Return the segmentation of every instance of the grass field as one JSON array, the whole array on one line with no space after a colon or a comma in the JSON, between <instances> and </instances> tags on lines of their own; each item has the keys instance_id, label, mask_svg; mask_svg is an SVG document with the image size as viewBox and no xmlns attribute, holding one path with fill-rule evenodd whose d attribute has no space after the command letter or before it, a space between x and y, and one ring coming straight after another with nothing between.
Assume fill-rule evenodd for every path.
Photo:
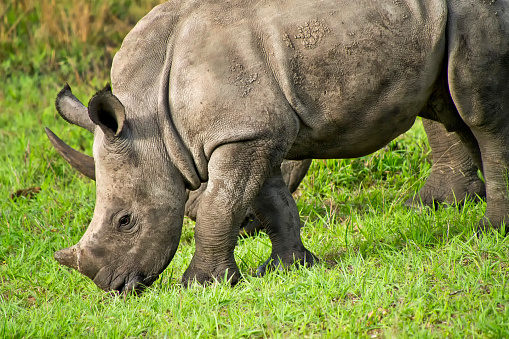
<instances>
[{"instance_id":1,"label":"grass field","mask_svg":"<svg viewBox=\"0 0 509 339\"><path fill-rule=\"evenodd\" d=\"M84 102L108 81L108 66L125 33L155 2L122 0L61 2L49 0L8 1L0 3L0 21L0 169L0 337L12 338L77 337L179 337L183 338L234 337L270 338L337 337L509 338L509 239L492 233L478 238L473 231L485 208L484 204L465 203L461 208L441 207L437 210L409 210L403 206L404 201L421 187L430 170L429 149L420 121L407 133L373 155L353 160L316 161L295 196L301 213L302 235L305 245L322 260L315 267L270 274L263 278L253 278L256 267L270 254L270 242L264 234L251 238L239 239L235 258L245 279L233 288L225 284L182 288L180 279L192 256L194 248L193 223L186 219L179 249L174 259L158 281L141 296L115 296L101 291L87 278L53 260L53 252L78 242L91 219L95 200L95 184L70 168L52 148L44 133L44 127L49 127L75 148L91 154L92 135L66 123L57 114L53 104L56 95L67 80L76 96Z\"/></svg>"}]
</instances>

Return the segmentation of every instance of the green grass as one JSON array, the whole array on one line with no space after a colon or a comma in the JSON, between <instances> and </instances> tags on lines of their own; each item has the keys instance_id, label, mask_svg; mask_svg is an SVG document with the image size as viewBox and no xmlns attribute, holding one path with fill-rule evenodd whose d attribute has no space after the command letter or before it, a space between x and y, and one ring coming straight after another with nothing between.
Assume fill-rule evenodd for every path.
<instances>
[{"instance_id":1,"label":"green grass","mask_svg":"<svg viewBox=\"0 0 509 339\"><path fill-rule=\"evenodd\" d=\"M225 284L182 288L180 279L194 252L193 223L186 219L180 246L175 258L157 282L141 296L115 296L101 291L88 279L77 272L59 265L53 258L53 252L78 242L91 219L95 202L95 184L70 168L52 148L44 133L44 127L49 127L75 148L91 154L92 136L59 118L52 102L66 80L70 83L76 96L84 102L108 80L107 71L83 64L71 67L68 60L39 55L41 67L34 67L33 53L40 53L39 44L62 45L33 35L33 52L29 45L15 54L6 54L13 69L0 86L0 267L0 337L12 338L33 337L183 337L253 337L295 338L308 337L416 337L433 338L452 337L509 338L509 239L492 233L478 238L473 230L484 211L485 205L467 202L459 209L442 207L437 210L409 210L403 206L404 201L421 187L430 170L429 149L419 120L411 131L374 154L360 159L316 161L295 196L301 213L302 235L305 245L322 260L310 269L297 269L284 273L272 273L263 278L252 277L256 267L270 254L270 242L265 235L239 240L235 257L245 279L233 288ZM100 47L83 42L65 51L69 58L76 57L77 49L90 48L89 55L103 55ZM31 197L9 198L17 190L40 187L40 191ZM38 24L40 18L28 15L20 20L16 30ZM120 32L101 32L115 43ZM118 17L136 16L116 9ZM0 27L0 37L10 29L4 20L5 27ZM3 44L11 46L17 42L10 36ZM9 12L19 7L14 2L7 5ZM35 30L17 31L18 37ZM137 7L148 5L142 0Z\"/></svg>"}]
</instances>

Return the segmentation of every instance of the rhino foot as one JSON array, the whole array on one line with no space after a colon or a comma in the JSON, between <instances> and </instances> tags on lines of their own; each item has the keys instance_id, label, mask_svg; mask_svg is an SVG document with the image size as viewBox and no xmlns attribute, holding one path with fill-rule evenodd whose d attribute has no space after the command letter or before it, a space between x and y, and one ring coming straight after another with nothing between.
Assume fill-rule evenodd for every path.
<instances>
[{"instance_id":1,"label":"rhino foot","mask_svg":"<svg viewBox=\"0 0 509 339\"><path fill-rule=\"evenodd\" d=\"M213 265L207 264L203 261L195 260L195 256L191 262L191 263L183 275L182 280L182 285L187 287L194 282L204 285L206 285L214 282L229 281L232 286L236 285L240 278L240 273L238 268L235 263L227 265L218 265L215 267L210 267ZM200 261L200 265L195 263Z\"/></svg>"},{"instance_id":2,"label":"rhino foot","mask_svg":"<svg viewBox=\"0 0 509 339\"><path fill-rule=\"evenodd\" d=\"M304 248L302 252L293 252L289 255L283 256L273 254L261 265L257 269L256 276L263 277L267 273L271 271L284 271L294 266L299 267L311 267L320 260L308 250Z\"/></svg>"},{"instance_id":3,"label":"rhino foot","mask_svg":"<svg viewBox=\"0 0 509 339\"><path fill-rule=\"evenodd\" d=\"M509 215L504 215L500 213L495 213L499 211L491 211L487 208L485 215L479 222L477 226L476 232L478 237L482 237L485 234L489 234L498 233L503 236L509 236Z\"/></svg>"},{"instance_id":4,"label":"rhino foot","mask_svg":"<svg viewBox=\"0 0 509 339\"><path fill-rule=\"evenodd\" d=\"M465 175L465 173L439 173L433 172L419 192L413 197L408 199L405 203L406 207L417 208L421 208L425 206L435 208L440 204L456 205L461 202L467 199L471 199L477 201L484 199L486 195L485 184L477 177L477 173L472 173Z\"/></svg>"}]
</instances>

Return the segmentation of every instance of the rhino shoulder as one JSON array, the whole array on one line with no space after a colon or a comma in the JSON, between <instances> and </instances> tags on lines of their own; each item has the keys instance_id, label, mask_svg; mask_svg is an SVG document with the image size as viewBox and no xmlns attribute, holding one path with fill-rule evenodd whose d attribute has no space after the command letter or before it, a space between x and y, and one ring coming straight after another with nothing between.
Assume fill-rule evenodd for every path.
<instances>
[{"instance_id":1,"label":"rhino shoulder","mask_svg":"<svg viewBox=\"0 0 509 339\"><path fill-rule=\"evenodd\" d=\"M169 42L176 24L181 13L179 6L180 1L170 1L156 7L140 20L130 32L125 37L119 50L114 56L111 71L111 75L112 85L115 91L127 92L131 94L139 92L136 90L140 88L150 89L155 85L154 80L158 78L167 54ZM131 88L132 84L137 84L137 89Z\"/></svg>"}]
</instances>

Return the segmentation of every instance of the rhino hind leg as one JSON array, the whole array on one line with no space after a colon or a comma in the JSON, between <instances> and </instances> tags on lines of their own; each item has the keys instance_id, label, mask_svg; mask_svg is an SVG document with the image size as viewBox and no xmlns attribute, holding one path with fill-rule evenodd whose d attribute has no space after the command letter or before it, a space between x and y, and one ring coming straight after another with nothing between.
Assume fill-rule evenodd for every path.
<instances>
[{"instance_id":1,"label":"rhino hind leg","mask_svg":"<svg viewBox=\"0 0 509 339\"><path fill-rule=\"evenodd\" d=\"M415 196L407 200L405 204L410 207L417 207L426 206L435 208L440 204L446 204L451 205L460 203L466 199L474 199L472 200L484 199L486 192L485 185L478 175L478 168L472 159L471 153L464 144L456 133L447 131L441 123L423 118L423 124L431 147L432 163L431 173L427 179L425 184Z\"/></svg>"},{"instance_id":2,"label":"rhino hind leg","mask_svg":"<svg viewBox=\"0 0 509 339\"><path fill-rule=\"evenodd\" d=\"M506 2L495 2L491 4L480 4L472 5L472 1L449 2L450 18L448 22L448 37L452 42L449 48L448 66L448 80L452 97L462 119L471 130L479 146L486 185L486 209L485 214L479 225L480 230L489 229L502 229L509 221L509 85L509 68L507 67L509 58L509 41L506 36L509 29L509 18L505 15L496 15L505 11ZM481 25L464 25L472 20L484 23Z\"/></svg>"},{"instance_id":3,"label":"rhino hind leg","mask_svg":"<svg viewBox=\"0 0 509 339\"><path fill-rule=\"evenodd\" d=\"M272 244L272 251L269 259L258 268L257 273L258 276L263 276L268 269L283 270L295 264L303 266L312 266L317 259L311 252L304 247L300 235L300 218L296 204L282 176L276 170L273 175L266 180L259 193L255 199L252 206Z\"/></svg>"},{"instance_id":4,"label":"rhino hind leg","mask_svg":"<svg viewBox=\"0 0 509 339\"><path fill-rule=\"evenodd\" d=\"M290 193L294 193L307 173L310 166L312 162L312 159L305 159L303 160L284 160L281 165L281 172L286 185Z\"/></svg>"}]
</instances>

